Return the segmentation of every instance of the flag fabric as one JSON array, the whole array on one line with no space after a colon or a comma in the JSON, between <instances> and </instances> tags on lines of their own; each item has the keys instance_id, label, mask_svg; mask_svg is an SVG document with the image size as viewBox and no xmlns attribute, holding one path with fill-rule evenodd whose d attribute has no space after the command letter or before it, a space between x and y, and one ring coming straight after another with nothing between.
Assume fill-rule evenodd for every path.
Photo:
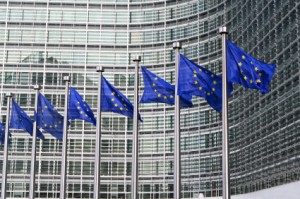
<instances>
[{"instance_id":1,"label":"flag fabric","mask_svg":"<svg viewBox=\"0 0 300 199\"><path fill-rule=\"evenodd\" d=\"M38 101L38 106L37 113L35 117L35 118L37 122L37 126L43 129L59 140L62 140L63 136L63 120L64 120L63 116L59 114L45 97L40 93L39 92Z\"/></svg>"},{"instance_id":2,"label":"flag fabric","mask_svg":"<svg viewBox=\"0 0 300 199\"><path fill-rule=\"evenodd\" d=\"M179 68L178 89L178 93L180 96L184 94L188 94L197 96L205 98L208 103L213 108L220 113L222 109L222 78L205 68L196 64L184 56L180 54ZM228 97L233 89L232 84L228 84Z\"/></svg>"},{"instance_id":3,"label":"flag fabric","mask_svg":"<svg viewBox=\"0 0 300 199\"><path fill-rule=\"evenodd\" d=\"M94 115L89 105L85 102L80 94L72 87L70 87L70 95L69 102L68 115L68 119L81 119L92 123L95 125L96 125L96 121L94 117Z\"/></svg>"},{"instance_id":4,"label":"flag fabric","mask_svg":"<svg viewBox=\"0 0 300 199\"><path fill-rule=\"evenodd\" d=\"M33 134L33 123L29 116L25 113L17 103L12 99L11 119L10 122L10 129L19 129L27 131L32 137ZM37 129L37 137L39 137L41 139L45 139L44 135Z\"/></svg>"},{"instance_id":5,"label":"flag fabric","mask_svg":"<svg viewBox=\"0 0 300 199\"><path fill-rule=\"evenodd\" d=\"M130 118L133 118L133 112L134 108L130 101L117 89L114 87L102 76L102 87L101 106L101 111L107 112L111 111L116 113L121 114ZM141 119L140 114L138 117L141 122Z\"/></svg>"},{"instance_id":6,"label":"flag fabric","mask_svg":"<svg viewBox=\"0 0 300 199\"><path fill-rule=\"evenodd\" d=\"M5 125L4 125L0 123L0 142L3 144L5 144ZM9 132L9 137L11 137L11 135ZM11 142L9 139L9 144L11 144Z\"/></svg>"},{"instance_id":7,"label":"flag fabric","mask_svg":"<svg viewBox=\"0 0 300 199\"><path fill-rule=\"evenodd\" d=\"M164 103L172 105L174 105L175 101L174 99L175 93L175 86L172 85L167 82L158 76L148 70L144 67L141 67L143 76L144 84L144 91L140 101L140 103L154 103L152 102L160 103ZM191 101L192 97L191 95L184 95L184 97L180 97L180 106L183 107L192 107L193 105Z\"/></svg>"},{"instance_id":8,"label":"flag fabric","mask_svg":"<svg viewBox=\"0 0 300 199\"><path fill-rule=\"evenodd\" d=\"M234 44L228 40L226 42L227 47L226 51L227 55L227 80L228 82L240 84L247 88L251 88L260 90L263 94L269 92L268 87L271 80L275 72L276 66L275 64L267 64L256 59L250 55L245 52Z\"/></svg>"}]
</instances>

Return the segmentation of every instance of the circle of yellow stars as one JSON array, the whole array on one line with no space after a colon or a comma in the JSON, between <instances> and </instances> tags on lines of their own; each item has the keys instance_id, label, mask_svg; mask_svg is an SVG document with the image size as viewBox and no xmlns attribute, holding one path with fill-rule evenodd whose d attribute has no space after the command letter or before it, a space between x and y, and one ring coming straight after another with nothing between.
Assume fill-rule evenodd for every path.
<instances>
[{"instance_id":1,"label":"circle of yellow stars","mask_svg":"<svg viewBox=\"0 0 300 199\"><path fill-rule=\"evenodd\" d=\"M243 65L244 64L240 61L239 63L238 61L238 65L240 68L240 74L244 76L242 76L244 81L249 82L251 84L253 84L254 80L250 78L245 75L243 75L243 72L242 68L241 68ZM253 65L254 69L254 70L259 77L262 77L263 73L262 75L262 72L260 72L258 67L256 65L255 67L252 61L250 61L250 65ZM255 80L256 84L257 84L261 83L261 79L259 78ZM242 60L244 60L246 63L247 59L246 61L246 56L244 55L241 56Z\"/></svg>"}]
</instances>

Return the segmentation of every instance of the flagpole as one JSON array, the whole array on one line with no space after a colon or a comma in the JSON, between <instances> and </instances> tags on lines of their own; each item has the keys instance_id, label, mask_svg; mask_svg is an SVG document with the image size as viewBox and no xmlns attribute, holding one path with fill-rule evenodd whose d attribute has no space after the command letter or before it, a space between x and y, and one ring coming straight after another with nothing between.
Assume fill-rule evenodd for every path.
<instances>
[{"instance_id":1,"label":"flagpole","mask_svg":"<svg viewBox=\"0 0 300 199\"><path fill-rule=\"evenodd\" d=\"M226 34L228 34L227 29L225 26L224 27L220 27L219 32L222 36L222 108L222 128L223 132L222 137L223 157L222 161L223 165L222 167L223 173L223 199L230 199L230 179L229 158L229 153L228 132L228 100L227 95L228 97L227 90L227 75L226 44Z\"/></svg>"},{"instance_id":2,"label":"flagpole","mask_svg":"<svg viewBox=\"0 0 300 199\"><path fill-rule=\"evenodd\" d=\"M181 197L181 164L180 160L181 160L180 139L180 105L179 107L180 99L178 93L178 87L179 67L179 51L182 47L180 42L174 42L173 44L173 48L175 51L175 124L174 141L175 145L174 150L174 199L180 199Z\"/></svg>"},{"instance_id":3,"label":"flagpole","mask_svg":"<svg viewBox=\"0 0 300 199\"><path fill-rule=\"evenodd\" d=\"M135 68L135 73L134 92L134 105L133 124L133 132L132 159L132 170L131 189L131 199L137 199L138 197L138 167L139 169L138 160L138 112L139 112L138 108L138 102L139 98L138 94L139 80L139 63L141 60L141 56L135 56L133 60L136 63Z\"/></svg>"},{"instance_id":4,"label":"flagpole","mask_svg":"<svg viewBox=\"0 0 300 199\"><path fill-rule=\"evenodd\" d=\"M7 179L7 170L8 152L8 147L9 127L10 111L10 107L12 96L11 92L6 94L7 100L7 112L6 119L5 134L4 145L3 160L3 164L2 181L1 198L4 199L6 199L6 195Z\"/></svg>"},{"instance_id":5,"label":"flagpole","mask_svg":"<svg viewBox=\"0 0 300 199\"><path fill-rule=\"evenodd\" d=\"M100 171L101 161L100 157L101 153L101 110L102 86L102 74L104 71L103 67L102 66L98 66L96 70L99 74L98 81L98 96L97 109L96 128L96 137L95 154L94 173L94 199L99 199L100 197L100 193L99 195L100 189Z\"/></svg>"},{"instance_id":6,"label":"flagpole","mask_svg":"<svg viewBox=\"0 0 300 199\"><path fill-rule=\"evenodd\" d=\"M37 124L36 119L34 119L33 126L32 143L32 149L31 160L30 177L30 186L29 195L29 199L34 199L35 197L35 181L36 163L36 147L37 129ZM34 109L36 115L37 113L38 102L38 98L40 87L40 85L36 85L34 86L35 94L35 102Z\"/></svg>"},{"instance_id":7,"label":"flagpole","mask_svg":"<svg viewBox=\"0 0 300 199\"><path fill-rule=\"evenodd\" d=\"M70 76L64 76L63 79L64 80L66 85L65 90L65 94L64 111L64 115L63 132L63 136L62 153L61 170L61 174L60 193L60 199L65 199L66 193L66 177L67 177L66 173L67 163L67 152L68 134L68 115L69 97L69 92Z\"/></svg>"}]
</instances>

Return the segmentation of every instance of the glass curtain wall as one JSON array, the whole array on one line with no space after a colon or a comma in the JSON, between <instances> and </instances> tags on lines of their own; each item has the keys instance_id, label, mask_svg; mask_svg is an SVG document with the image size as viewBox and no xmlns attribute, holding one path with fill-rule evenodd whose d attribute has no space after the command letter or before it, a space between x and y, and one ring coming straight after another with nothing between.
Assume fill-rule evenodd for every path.
<instances>
[{"instance_id":1,"label":"glass curtain wall","mask_svg":"<svg viewBox=\"0 0 300 199\"><path fill-rule=\"evenodd\" d=\"M63 113L64 97L64 89L63 76L71 74L71 85L77 89L94 111L96 111L98 75L95 71L96 66L101 65L105 68L104 76L133 102L134 65L132 58L136 55L141 55L142 60L141 64L174 85L174 62L175 54L171 44L176 41L181 41L183 45L182 54L215 72L220 74L221 60L220 51L221 45L217 28L223 24L224 6L223 0L158 1L154 0L68 0L60 1L56 0L22 1L9 0L0 2L0 43L1 119L5 124L6 105L5 92L13 92L14 98L29 115L33 117L34 96L33 85L38 84L42 85L42 92L61 113ZM205 101L195 97L193 108L182 110L181 118L182 136L182 185L183 197L189 198L198 196L199 192L204 192L208 196L220 195L221 185L221 138L220 115L209 107ZM155 104L140 104L143 121L140 126L139 198L173 198L174 106ZM132 120L116 114L106 112L102 116L101 198L130 198L131 182L132 129ZM67 191L68 198L93 198L93 180L95 136L95 127L89 123L75 120L69 129ZM62 143L45 133L46 141L38 140L37 149L38 168L36 181L37 185L36 194L37 198L59 198L61 155ZM28 197L31 148L31 138L26 132L13 130L12 144L9 150L8 198ZM144 89L141 78L140 95Z\"/></svg>"},{"instance_id":2,"label":"glass curtain wall","mask_svg":"<svg viewBox=\"0 0 300 199\"><path fill-rule=\"evenodd\" d=\"M254 0L241 1L233 0L226 1L227 11L227 22L229 29L229 38L245 50L266 63L276 63L277 66L275 75L271 82L269 94L262 95L257 91L246 89L236 86L234 96L236 100L231 103L229 108L231 128L230 127L231 161L231 173L232 193L237 194L247 193L280 185L300 180L300 160L298 155L300 151L300 92L299 73L300 43L299 34L300 28L299 23L300 9L300 5L298 1L290 0L285 1L279 0L272 0L268 1Z\"/></svg>"}]
</instances>

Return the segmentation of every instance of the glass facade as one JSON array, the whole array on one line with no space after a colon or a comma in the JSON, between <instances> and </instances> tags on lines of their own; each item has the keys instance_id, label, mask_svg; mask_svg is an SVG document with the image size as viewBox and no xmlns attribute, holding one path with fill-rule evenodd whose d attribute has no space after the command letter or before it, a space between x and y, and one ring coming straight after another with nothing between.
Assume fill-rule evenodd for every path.
<instances>
[{"instance_id":1,"label":"glass facade","mask_svg":"<svg viewBox=\"0 0 300 199\"><path fill-rule=\"evenodd\" d=\"M174 62L175 54L172 48L173 41L181 41L183 45L181 52L189 58L216 73L221 73L221 40L217 29L224 24L228 25L230 39L259 59L277 64L277 72L272 82L270 94L262 95L257 91L244 89L237 85L229 106L232 193L236 194L254 191L298 180L300 176L300 160L297 155L300 151L300 134L299 39L299 17L300 7L299 2L292 0L287 1L277 0L264 1L258 0L178 0L174 1L146 0L1 0L0 4L0 101L1 121L5 124L6 106L5 92L12 92L15 99L26 112L33 117L34 95L33 85L41 83L43 93L59 111L63 114L64 98L64 84L62 80L64 75L71 75L71 85L76 88L95 112L97 100L97 79L96 66L101 65L105 67L104 76L133 102L134 64L132 60L135 55L141 55L142 60L141 64L174 85ZM195 198L202 191L207 197L221 195L222 189L222 140L221 115L209 107L205 101L199 98L193 98L194 108L181 109L182 194L183 198ZM140 104L140 110L144 121L140 125L139 166L139 198L173 198L174 107L162 104ZM101 173L101 198L130 198L131 181L132 131L132 120L117 114L107 112L102 114ZM92 124L78 120L73 120L69 132L67 182L67 198L93 198L95 128ZM61 143L45 132L46 140L37 142L37 157L36 198L58 198L60 186ZM25 132L15 130L9 151L8 198L28 197L31 150L31 137ZM3 146L0 145L0 157L2 157ZM140 94L143 90L143 84L141 79ZM0 158L0 170L3 163Z\"/></svg>"},{"instance_id":2,"label":"glass facade","mask_svg":"<svg viewBox=\"0 0 300 199\"><path fill-rule=\"evenodd\" d=\"M242 3L236 0L229 0L226 2L227 8L227 23L230 31L229 38L238 44L245 50L264 62L277 64L276 73L270 85L271 90L268 94L263 95L256 91L248 90L241 87L236 88L234 98L230 104L229 114L230 119L231 173L232 193L237 194L251 192L299 180L300 178L300 160L299 156L300 146L300 85L299 81L300 45L299 31L300 7L299 1L289 0L285 1L279 0L264 1L262 0L247 0Z\"/></svg>"}]
</instances>

